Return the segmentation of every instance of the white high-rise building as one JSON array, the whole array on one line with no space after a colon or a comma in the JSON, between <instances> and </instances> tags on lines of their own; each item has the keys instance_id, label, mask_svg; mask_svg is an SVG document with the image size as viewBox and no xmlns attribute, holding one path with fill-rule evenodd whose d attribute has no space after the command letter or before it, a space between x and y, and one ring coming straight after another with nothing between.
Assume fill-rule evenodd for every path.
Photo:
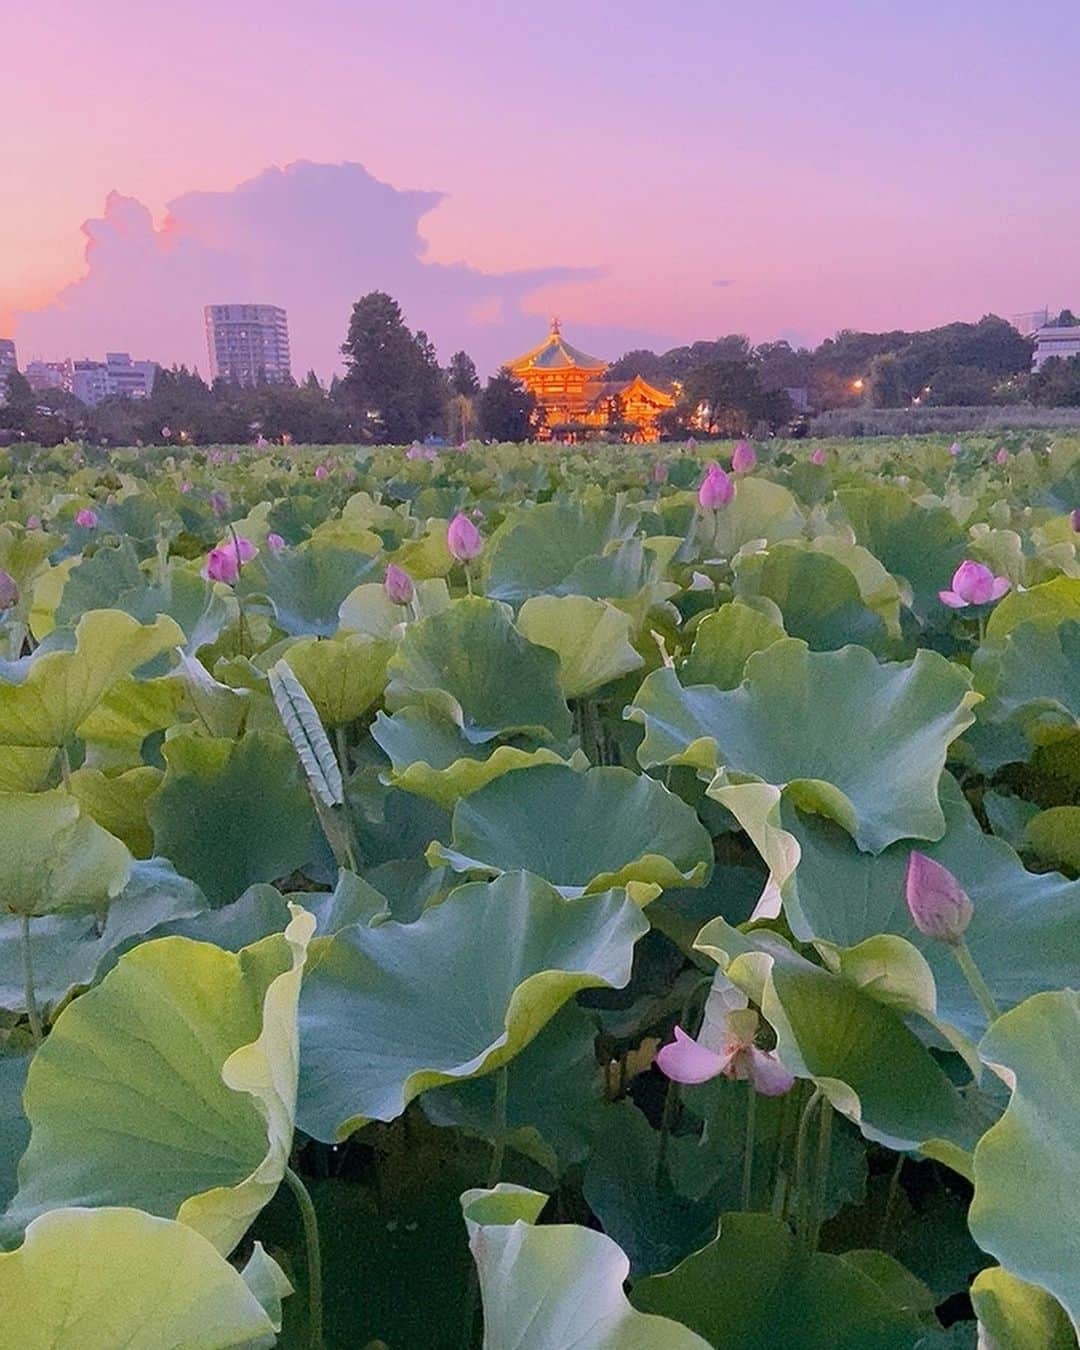
<instances>
[{"instance_id":1,"label":"white high-rise building","mask_svg":"<svg viewBox=\"0 0 1080 1350\"><path fill-rule=\"evenodd\" d=\"M211 379L223 378L244 385L251 385L263 382L281 382L291 378L289 340L286 311L278 306L251 304L206 305L205 317Z\"/></svg>"},{"instance_id":2,"label":"white high-rise building","mask_svg":"<svg viewBox=\"0 0 1080 1350\"><path fill-rule=\"evenodd\" d=\"M17 371L17 360L15 342L10 339L0 339L0 400L4 397L8 375L13 371Z\"/></svg>"}]
</instances>

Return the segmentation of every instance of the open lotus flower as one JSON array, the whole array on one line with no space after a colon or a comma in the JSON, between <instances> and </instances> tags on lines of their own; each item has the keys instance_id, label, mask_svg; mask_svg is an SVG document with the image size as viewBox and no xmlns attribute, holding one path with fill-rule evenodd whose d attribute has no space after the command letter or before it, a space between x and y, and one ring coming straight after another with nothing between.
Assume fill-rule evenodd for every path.
<instances>
[{"instance_id":1,"label":"open lotus flower","mask_svg":"<svg viewBox=\"0 0 1080 1350\"><path fill-rule=\"evenodd\" d=\"M483 549L483 537L466 514L460 513L453 518L448 528L447 545L452 556L458 561L467 563L479 556Z\"/></svg>"},{"instance_id":2,"label":"open lotus flower","mask_svg":"<svg viewBox=\"0 0 1080 1350\"><path fill-rule=\"evenodd\" d=\"M404 606L410 604L413 598L414 592L413 582L408 572L395 564L391 563L387 566L384 583L384 588L387 598L394 604Z\"/></svg>"},{"instance_id":3,"label":"open lotus flower","mask_svg":"<svg viewBox=\"0 0 1080 1350\"><path fill-rule=\"evenodd\" d=\"M696 1040L678 1026L674 1027L674 1041L662 1047L656 1057L657 1065L665 1075L674 1081L686 1084L699 1084L721 1075L734 1080L749 1079L755 1091L766 1096L782 1095L791 1089L795 1080L773 1051L764 1051L757 1047L756 1039L761 1023L757 1013L749 1009L747 997L718 971L708 998L702 1029Z\"/></svg>"},{"instance_id":4,"label":"open lotus flower","mask_svg":"<svg viewBox=\"0 0 1080 1350\"><path fill-rule=\"evenodd\" d=\"M909 856L905 877L905 897L909 911L917 929L926 936L955 945L961 940L973 916L973 904L954 876L946 867L914 849Z\"/></svg>"},{"instance_id":5,"label":"open lotus flower","mask_svg":"<svg viewBox=\"0 0 1080 1350\"><path fill-rule=\"evenodd\" d=\"M741 473L750 472L755 466L758 458L749 442L744 439L736 444L732 457L731 467L734 472Z\"/></svg>"},{"instance_id":6,"label":"open lotus flower","mask_svg":"<svg viewBox=\"0 0 1080 1350\"><path fill-rule=\"evenodd\" d=\"M98 523L98 518L96 512L89 508L82 508L75 515L74 519L76 524L81 527L87 529L94 529Z\"/></svg>"},{"instance_id":7,"label":"open lotus flower","mask_svg":"<svg viewBox=\"0 0 1080 1350\"><path fill-rule=\"evenodd\" d=\"M820 466L826 464L826 455L823 449L819 447L810 455L810 462L815 465Z\"/></svg>"},{"instance_id":8,"label":"open lotus flower","mask_svg":"<svg viewBox=\"0 0 1080 1350\"><path fill-rule=\"evenodd\" d=\"M223 582L230 585L234 584L239 576L241 565L255 557L258 551L254 544L248 539L242 536L237 536L236 540L230 539L217 546L208 553L203 575L209 580Z\"/></svg>"},{"instance_id":9,"label":"open lotus flower","mask_svg":"<svg viewBox=\"0 0 1080 1350\"><path fill-rule=\"evenodd\" d=\"M706 474L699 488L698 499L702 509L715 510L731 501L734 495L734 485L728 474L714 461L709 464Z\"/></svg>"},{"instance_id":10,"label":"open lotus flower","mask_svg":"<svg viewBox=\"0 0 1080 1350\"><path fill-rule=\"evenodd\" d=\"M970 560L964 560L953 575L951 589L939 591L939 597L943 603L952 608L961 608L971 605L981 605L1000 599L1010 588L1009 578L1002 576L995 577L987 566Z\"/></svg>"}]
</instances>

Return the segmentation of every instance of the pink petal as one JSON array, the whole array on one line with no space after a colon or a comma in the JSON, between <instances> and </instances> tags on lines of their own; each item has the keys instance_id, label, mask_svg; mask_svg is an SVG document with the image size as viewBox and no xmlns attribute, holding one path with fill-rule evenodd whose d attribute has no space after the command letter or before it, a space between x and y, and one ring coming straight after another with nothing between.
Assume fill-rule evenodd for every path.
<instances>
[{"instance_id":1,"label":"pink petal","mask_svg":"<svg viewBox=\"0 0 1080 1350\"><path fill-rule=\"evenodd\" d=\"M755 1090L762 1095L767 1096L783 1095L793 1087L795 1079L773 1052L766 1052L752 1046L747 1053L749 1058L749 1076Z\"/></svg>"},{"instance_id":2,"label":"pink petal","mask_svg":"<svg viewBox=\"0 0 1080 1350\"><path fill-rule=\"evenodd\" d=\"M1003 576L999 576L994 579L991 590L990 599L995 600L999 599L1006 594L1010 588L1010 582L1008 578Z\"/></svg>"},{"instance_id":3,"label":"pink petal","mask_svg":"<svg viewBox=\"0 0 1080 1350\"><path fill-rule=\"evenodd\" d=\"M948 606L957 609L965 607L968 602L954 592L944 590L939 592L939 597L942 602Z\"/></svg>"},{"instance_id":4,"label":"pink petal","mask_svg":"<svg viewBox=\"0 0 1080 1350\"><path fill-rule=\"evenodd\" d=\"M655 1062L664 1074L674 1081L686 1084L700 1084L719 1076L727 1067L731 1057L727 1055L717 1054L703 1047L677 1025L674 1030L675 1040L662 1047L657 1054Z\"/></svg>"}]
</instances>

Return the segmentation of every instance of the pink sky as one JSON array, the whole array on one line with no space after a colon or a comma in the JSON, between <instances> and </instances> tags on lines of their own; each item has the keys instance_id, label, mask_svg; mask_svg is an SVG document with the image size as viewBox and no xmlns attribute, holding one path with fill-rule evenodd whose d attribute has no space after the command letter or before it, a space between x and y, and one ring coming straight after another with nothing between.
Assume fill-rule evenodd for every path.
<instances>
[{"instance_id":1,"label":"pink sky","mask_svg":"<svg viewBox=\"0 0 1080 1350\"><path fill-rule=\"evenodd\" d=\"M130 0L54 0L53 5L13 7L4 17L4 132L0 144L0 332L21 330L15 312L42 306L84 272L82 221L99 216L111 189L142 201L160 226L166 203L196 190L227 191L273 164L357 162L392 187L447 194L419 223L429 263L464 263L486 274L555 266L599 269L596 279L546 286L521 301L540 327L555 309L565 322L688 340L732 331L816 341L839 327L908 327L1067 303L1080 309L1080 11L1072 0L1049 0L1027 12L1001 0L761 2L737 7L720 0L515 5L487 0L307 1L199 0L158 8ZM99 348L126 345L113 316L102 315ZM409 322L437 330L436 320L410 311Z\"/></svg>"}]
</instances>

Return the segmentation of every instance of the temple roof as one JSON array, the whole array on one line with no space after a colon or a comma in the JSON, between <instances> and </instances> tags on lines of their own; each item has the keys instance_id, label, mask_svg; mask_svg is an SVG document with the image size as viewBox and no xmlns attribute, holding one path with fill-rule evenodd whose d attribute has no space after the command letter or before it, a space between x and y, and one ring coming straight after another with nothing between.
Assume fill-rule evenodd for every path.
<instances>
[{"instance_id":1,"label":"temple roof","mask_svg":"<svg viewBox=\"0 0 1080 1350\"><path fill-rule=\"evenodd\" d=\"M607 368L608 362L592 356L566 342L562 337L558 320L553 318L551 332L541 344L508 363L511 370L515 372L526 368L531 369L551 370L575 368L590 371L602 371Z\"/></svg>"}]
</instances>

